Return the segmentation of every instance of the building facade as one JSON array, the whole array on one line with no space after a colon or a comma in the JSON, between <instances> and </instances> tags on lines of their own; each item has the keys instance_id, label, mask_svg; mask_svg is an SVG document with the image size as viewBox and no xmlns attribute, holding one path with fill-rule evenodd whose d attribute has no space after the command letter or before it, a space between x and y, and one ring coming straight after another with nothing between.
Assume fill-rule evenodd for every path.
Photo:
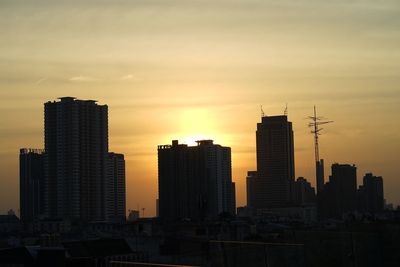
<instances>
[{"instance_id":1,"label":"building facade","mask_svg":"<svg viewBox=\"0 0 400 267\"><path fill-rule=\"evenodd\" d=\"M234 194L235 188L231 176L231 148L213 144L213 140L207 140L197 141L198 145L191 147L183 144L179 144L175 139L171 145L164 145L158 146L159 215L164 220L172 221L182 219L203 220L209 218L215 218L224 213L234 214L236 208Z\"/></svg>"},{"instance_id":2,"label":"building facade","mask_svg":"<svg viewBox=\"0 0 400 267\"><path fill-rule=\"evenodd\" d=\"M107 220L110 221L120 222L125 221L126 217L126 202L125 169L125 165L124 154L110 153L108 155L108 170L107 193Z\"/></svg>"},{"instance_id":3,"label":"building facade","mask_svg":"<svg viewBox=\"0 0 400 267\"><path fill-rule=\"evenodd\" d=\"M45 196L44 194L45 213L46 217L51 219L55 218L81 222L104 221L106 217L106 189L108 158L108 107L104 105L99 105L93 100L81 100L71 97L63 97L58 101L44 103L45 115L45 144L44 165L45 169L44 182Z\"/></svg>"},{"instance_id":4,"label":"building facade","mask_svg":"<svg viewBox=\"0 0 400 267\"><path fill-rule=\"evenodd\" d=\"M257 175L254 179L253 192L249 192L253 207L257 209L265 209L289 207L293 204L293 186L295 174L294 157L294 140L292 127L292 123L288 121L287 115L281 116L263 116L261 123L257 123L256 139L257 161Z\"/></svg>"},{"instance_id":5,"label":"building facade","mask_svg":"<svg viewBox=\"0 0 400 267\"><path fill-rule=\"evenodd\" d=\"M24 148L20 150L19 160L20 172L20 218L22 223L29 223L39 218L39 217L43 212L44 208L43 197L44 192L43 187L43 178L44 174L43 161L43 150L39 149L34 149Z\"/></svg>"}]
</instances>

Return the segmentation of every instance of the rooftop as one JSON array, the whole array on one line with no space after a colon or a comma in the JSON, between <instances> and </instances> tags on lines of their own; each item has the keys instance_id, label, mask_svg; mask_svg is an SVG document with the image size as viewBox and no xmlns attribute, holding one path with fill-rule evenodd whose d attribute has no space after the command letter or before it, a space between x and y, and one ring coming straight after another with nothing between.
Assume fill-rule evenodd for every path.
<instances>
[{"instance_id":1,"label":"rooftop","mask_svg":"<svg viewBox=\"0 0 400 267\"><path fill-rule=\"evenodd\" d=\"M20 154L31 154L29 153L38 154L42 154L44 153L44 149L27 148L26 148L22 148L21 150L20 148Z\"/></svg>"}]
</instances>

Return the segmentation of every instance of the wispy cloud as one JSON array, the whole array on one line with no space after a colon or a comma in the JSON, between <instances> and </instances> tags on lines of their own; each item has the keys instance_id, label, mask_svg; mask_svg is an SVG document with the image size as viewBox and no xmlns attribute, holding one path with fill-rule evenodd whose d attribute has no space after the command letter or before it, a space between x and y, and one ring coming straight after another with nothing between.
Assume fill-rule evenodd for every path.
<instances>
[{"instance_id":1,"label":"wispy cloud","mask_svg":"<svg viewBox=\"0 0 400 267\"><path fill-rule=\"evenodd\" d=\"M34 83L37 85L41 84L47 80L49 79L45 78L41 78Z\"/></svg>"},{"instance_id":2,"label":"wispy cloud","mask_svg":"<svg viewBox=\"0 0 400 267\"><path fill-rule=\"evenodd\" d=\"M75 76L70 78L69 77L69 81L74 82L92 82L100 80L94 77L88 76Z\"/></svg>"},{"instance_id":3,"label":"wispy cloud","mask_svg":"<svg viewBox=\"0 0 400 267\"><path fill-rule=\"evenodd\" d=\"M140 80L138 76L132 74L128 74L126 75L125 75L121 77L120 76L120 80L126 81L129 80L136 81Z\"/></svg>"}]
</instances>

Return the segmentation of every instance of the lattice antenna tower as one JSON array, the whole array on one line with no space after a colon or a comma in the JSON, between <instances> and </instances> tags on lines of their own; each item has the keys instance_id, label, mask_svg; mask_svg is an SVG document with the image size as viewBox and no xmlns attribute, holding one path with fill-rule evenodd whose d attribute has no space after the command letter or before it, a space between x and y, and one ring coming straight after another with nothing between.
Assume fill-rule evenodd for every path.
<instances>
[{"instance_id":1,"label":"lattice antenna tower","mask_svg":"<svg viewBox=\"0 0 400 267\"><path fill-rule=\"evenodd\" d=\"M322 132L323 128L319 128L319 126L325 124L332 123L335 121L325 120L324 121L324 117L318 117L317 114L316 110L316 106L314 104L314 115L307 118L311 120L311 121L308 125L308 127L312 128L311 133L314 134L315 155L315 161L318 162L320 161L319 154L319 135L321 135L321 130Z\"/></svg>"}]
</instances>

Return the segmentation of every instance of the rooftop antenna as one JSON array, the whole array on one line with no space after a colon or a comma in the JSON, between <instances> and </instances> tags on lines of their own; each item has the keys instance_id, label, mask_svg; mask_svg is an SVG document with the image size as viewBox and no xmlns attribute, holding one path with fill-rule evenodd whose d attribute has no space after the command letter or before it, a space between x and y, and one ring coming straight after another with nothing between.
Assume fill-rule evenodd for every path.
<instances>
[{"instance_id":1,"label":"rooftop antenna","mask_svg":"<svg viewBox=\"0 0 400 267\"><path fill-rule=\"evenodd\" d=\"M263 107L264 106L260 105L261 113L261 117L264 117L265 115L264 110L263 112Z\"/></svg>"},{"instance_id":2,"label":"rooftop antenna","mask_svg":"<svg viewBox=\"0 0 400 267\"><path fill-rule=\"evenodd\" d=\"M308 124L308 127L312 128L311 133L314 134L314 142L316 170L317 192L321 191L324 185L323 176L323 162L320 161L319 152L319 135L321 135L321 130L322 132L323 128L319 128L319 126L325 124L332 123L333 121L326 120L325 121L323 117L318 117L317 114L316 110L316 106L314 104L314 112L313 116L311 116L307 117L312 121Z\"/></svg>"},{"instance_id":3,"label":"rooftop antenna","mask_svg":"<svg viewBox=\"0 0 400 267\"><path fill-rule=\"evenodd\" d=\"M284 115L287 116L288 116L288 105L286 102L285 110L284 111Z\"/></svg>"}]
</instances>

